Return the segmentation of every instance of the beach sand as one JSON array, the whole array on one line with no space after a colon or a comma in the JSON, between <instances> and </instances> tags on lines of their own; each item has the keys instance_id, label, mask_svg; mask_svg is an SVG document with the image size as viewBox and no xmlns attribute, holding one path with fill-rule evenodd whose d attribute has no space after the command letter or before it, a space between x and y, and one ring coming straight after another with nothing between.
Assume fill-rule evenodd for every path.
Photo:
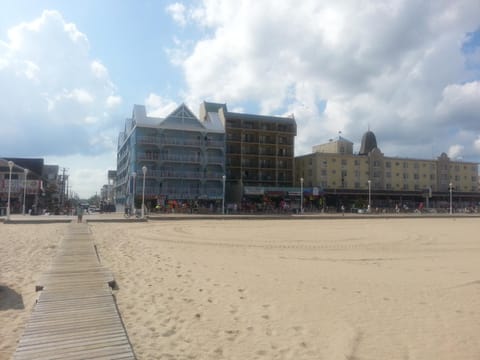
<instances>
[{"instance_id":1,"label":"beach sand","mask_svg":"<svg viewBox=\"0 0 480 360\"><path fill-rule=\"evenodd\" d=\"M26 323L30 315L37 298L35 290L36 281L44 271L48 270L66 228L66 224L14 225L7 225L0 223L0 359L10 359L23 332Z\"/></svg>"},{"instance_id":2,"label":"beach sand","mask_svg":"<svg viewBox=\"0 0 480 360\"><path fill-rule=\"evenodd\" d=\"M103 264L114 272L119 288L115 293L119 309L138 359L417 359L480 359L480 218L408 219L363 219L331 220L215 220L151 221L147 223L120 224L96 223L91 225ZM22 296L25 309L0 309L0 335L0 357L12 354L34 302L34 281L40 270L48 267L59 239L52 237L66 225L42 225L37 233L32 225L0 225L0 285L7 285ZM31 239L23 239L25 231L29 232ZM6 242L5 233L12 238Z\"/></svg>"}]
</instances>

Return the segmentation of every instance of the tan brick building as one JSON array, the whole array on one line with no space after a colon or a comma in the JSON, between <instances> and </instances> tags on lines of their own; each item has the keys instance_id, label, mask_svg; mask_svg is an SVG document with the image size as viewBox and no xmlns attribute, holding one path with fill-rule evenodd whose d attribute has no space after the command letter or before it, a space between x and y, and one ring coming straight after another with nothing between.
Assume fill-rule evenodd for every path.
<instances>
[{"instance_id":1,"label":"tan brick building","mask_svg":"<svg viewBox=\"0 0 480 360\"><path fill-rule=\"evenodd\" d=\"M384 155L377 146L375 135L369 131L363 136L359 154L353 154L353 143L341 137L324 144L314 146L311 154L295 157L296 178L296 184L300 185L300 178L303 178L305 187L320 187L327 193L337 193L355 196L363 194L368 191L381 194L383 199L402 196L408 198L421 198L426 192L435 193L439 196L449 192L451 186L457 197L462 193L465 195L473 193L479 196L478 175L478 163L451 160L444 152L436 160L390 157Z\"/></svg>"}]
</instances>

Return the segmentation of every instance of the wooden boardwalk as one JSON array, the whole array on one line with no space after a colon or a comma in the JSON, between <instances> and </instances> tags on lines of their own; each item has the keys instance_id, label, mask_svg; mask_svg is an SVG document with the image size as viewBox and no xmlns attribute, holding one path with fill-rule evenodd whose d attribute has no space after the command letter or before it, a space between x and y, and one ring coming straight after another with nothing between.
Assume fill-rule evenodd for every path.
<instances>
[{"instance_id":1,"label":"wooden boardwalk","mask_svg":"<svg viewBox=\"0 0 480 360\"><path fill-rule=\"evenodd\" d=\"M37 289L41 292L13 358L17 360L32 359L40 360L45 359L136 359L119 314L111 289L114 282L112 274L100 264L90 231L87 224L71 224L49 271L44 274L37 285Z\"/></svg>"}]
</instances>

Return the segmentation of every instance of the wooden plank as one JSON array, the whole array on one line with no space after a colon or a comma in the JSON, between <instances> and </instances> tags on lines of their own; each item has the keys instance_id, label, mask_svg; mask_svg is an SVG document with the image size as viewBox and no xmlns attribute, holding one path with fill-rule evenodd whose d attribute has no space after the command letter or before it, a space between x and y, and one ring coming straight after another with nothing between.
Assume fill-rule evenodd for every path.
<instances>
[{"instance_id":1,"label":"wooden plank","mask_svg":"<svg viewBox=\"0 0 480 360\"><path fill-rule=\"evenodd\" d=\"M60 359L74 360L79 359L136 359L122 322L109 284L114 282L113 274L100 264L91 233L87 224L72 224L65 235L58 252L49 270L42 275L37 283L37 288L42 290L14 355L15 360L47 359L51 360Z\"/></svg>"}]
</instances>

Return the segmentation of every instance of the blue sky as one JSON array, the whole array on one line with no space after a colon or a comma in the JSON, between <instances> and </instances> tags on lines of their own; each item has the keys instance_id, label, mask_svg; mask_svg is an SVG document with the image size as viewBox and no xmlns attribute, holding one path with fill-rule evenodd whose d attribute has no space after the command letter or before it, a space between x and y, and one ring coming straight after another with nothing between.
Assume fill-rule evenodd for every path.
<instances>
[{"instance_id":1,"label":"blue sky","mask_svg":"<svg viewBox=\"0 0 480 360\"><path fill-rule=\"evenodd\" d=\"M0 101L0 125L5 138L0 144L0 156L46 157L47 162L69 168L73 190L83 197L95 194L106 181L107 170L116 168L116 137L135 104L145 104L151 115L164 116L183 101L196 113L202 100L226 102L230 110L279 115L294 113L297 123L296 154L308 153L313 145L327 141L341 132L358 146L363 133L369 127L376 133L378 145L387 156L431 158L446 152L453 158L480 162L480 1L470 0L424 2L420 0L362 1L347 0L329 1L307 0L300 2L291 0L239 1L201 0L188 2L162 1L17 1L2 1L0 16L0 89L3 95Z\"/></svg>"}]
</instances>

